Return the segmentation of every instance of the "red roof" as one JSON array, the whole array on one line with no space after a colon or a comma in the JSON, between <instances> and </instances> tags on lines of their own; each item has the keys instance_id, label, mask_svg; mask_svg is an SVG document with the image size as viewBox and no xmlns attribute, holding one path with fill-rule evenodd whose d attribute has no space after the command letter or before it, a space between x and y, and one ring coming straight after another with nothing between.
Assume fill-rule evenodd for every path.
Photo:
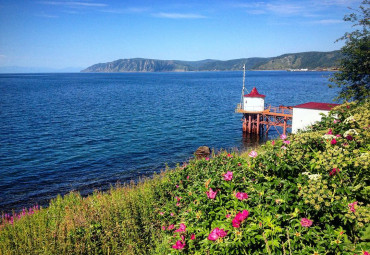
<instances>
[{"instance_id":1,"label":"red roof","mask_svg":"<svg viewBox=\"0 0 370 255\"><path fill-rule=\"evenodd\" d=\"M260 94L259 94L255 86L250 93L246 95L243 96L246 97L258 97L263 98L267 96Z\"/></svg>"},{"instance_id":2,"label":"red roof","mask_svg":"<svg viewBox=\"0 0 370 255\"><path fill-rule=\"evenodd\" d=\"M293 108L301 108L312 109L321 110L325 110L329 111L332 108L339 105L340 104L327 103L313 102L310 102L306 103L294 106Z\"/></svg>"}]
</instances>

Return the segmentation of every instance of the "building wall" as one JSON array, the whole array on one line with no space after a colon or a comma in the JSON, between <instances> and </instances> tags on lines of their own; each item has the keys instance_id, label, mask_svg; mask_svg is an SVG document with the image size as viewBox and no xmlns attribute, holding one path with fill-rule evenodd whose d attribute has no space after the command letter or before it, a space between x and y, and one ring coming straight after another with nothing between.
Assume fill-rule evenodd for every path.
<instances>
[{"instance_id":1,"label":"building wall","mask_svg":"<svg viewBox=\"0 0 370 255\"><path fill-rule=\"evenodd\" d=\"M329 112L330 111L322 110L307 109L301 108L293 108L292 132L293 133L297 133L298 130L303 130L316 122L321 120L322 115L321 117L320 113L328 114Z\"/></svg>"},{"instance_id":2,"label":"building wall","mask_svg":"<svg viewBox=\"0 0 370 255\"><path fill-rule=\"evenodd\" d=\"M259 112L264 110L264 98L250 97L244 97L243 100L243 104L244 102L243 108L245 111L258 112Z\"/></svg>"}]
</instances>

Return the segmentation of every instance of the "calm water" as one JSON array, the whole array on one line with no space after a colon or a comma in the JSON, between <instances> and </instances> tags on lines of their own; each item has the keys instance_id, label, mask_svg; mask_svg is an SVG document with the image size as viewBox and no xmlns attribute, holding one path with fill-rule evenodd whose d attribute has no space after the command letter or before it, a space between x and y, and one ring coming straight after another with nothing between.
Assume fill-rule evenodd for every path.
<instances>
[{"instance_id":1,"label":"calm water","mask_svg":"<svg viewBox=\"0 0 370 255\"><path fill-rule=\"evenodd\" d=\"M63 74L0 74L0 212L6 212L35 204L46 205L48 200L59 194L64 194L72 190L77 190L84 194L91 193L93 189L105 189L118 181L123 182L164 169L166 163L170 166L186 161L199 146L204 145L217 149L243 149L251 145L251 139L242 137L240 115L234 114L235 105L239 103L242 84L242 72L191 72L185 73ZM261 94L266 94L266 104L279 105L294 105L311 101L332 102L336 91L327 87L329 72L287 72L270 71L266 72L247 72L246 85L249 92L255 85Z\"/></svg>"}]
</instances>

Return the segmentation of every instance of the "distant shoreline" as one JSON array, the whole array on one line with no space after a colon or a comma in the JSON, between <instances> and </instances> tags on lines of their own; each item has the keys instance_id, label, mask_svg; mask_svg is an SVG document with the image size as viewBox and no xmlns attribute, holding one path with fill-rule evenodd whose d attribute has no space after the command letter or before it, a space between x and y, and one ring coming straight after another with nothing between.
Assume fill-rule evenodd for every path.
<instances>
[{"instance_id":1,"label":"distant shoreline","mask_svg":"<svg viewBox=\"0 0 370 255\"><path fill-rule=\"evenodd\" d=\"M0 75L35 75L56 74L109 74L140 73L140 74L145 73L195 73L216 72L241 72L244 70L205 70L203 71L135 71L113 72L80 72L82 71L76 72L21 72L5 73L1 73L0 71ZM318 70L296 71L292 71L281 69L277 70L247 70L245 71L262 72L292 72L296 73L305 72L336 72L341 71L337 69L323 70Z\"/></svg>"},{"instance_id":2,"label":"distant shoreline","mask_svg":"<svg viewBox=\"0 0 370 255\"><path fill-rule=\"evenodd\" d=\"M200 71L224 71L253 70L282 70L297 71L320 70L337 70L342 56L341 51L332 51L330 52L306 52L285 54L275 57L262 58L258 57L226 60L221 60L207 59L198 61L168 60L142 58L120 59L104 63L98 63L90 66L85 69L81 70L81 72L177 72Z\"/></svg>"}]
</instances>

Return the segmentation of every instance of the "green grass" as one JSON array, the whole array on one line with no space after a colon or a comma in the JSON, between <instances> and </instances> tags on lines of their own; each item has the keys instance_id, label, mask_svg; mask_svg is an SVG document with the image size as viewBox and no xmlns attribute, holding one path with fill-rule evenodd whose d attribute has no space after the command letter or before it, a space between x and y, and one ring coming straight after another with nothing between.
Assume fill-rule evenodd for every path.
<instances>
[{"instance_id":1,"label":"green grass","mask_svg":"<svg viewBox=\"0 0 370 255\"><path fill-rule=\"evenodd\" d=\"M25 216L11 224L7 224L0 229L0 254L149 254L161 236L159 224L154 211L159 201L166 201L165 194L161 191L166 187L167 175L163 173L152 178L140 180L138 184L117 185L108 192L97 192L85 198L74 192L64 197L58 197L51 202L48 208L42 209L33 215Z\"/></svg>"}]
</instances>

